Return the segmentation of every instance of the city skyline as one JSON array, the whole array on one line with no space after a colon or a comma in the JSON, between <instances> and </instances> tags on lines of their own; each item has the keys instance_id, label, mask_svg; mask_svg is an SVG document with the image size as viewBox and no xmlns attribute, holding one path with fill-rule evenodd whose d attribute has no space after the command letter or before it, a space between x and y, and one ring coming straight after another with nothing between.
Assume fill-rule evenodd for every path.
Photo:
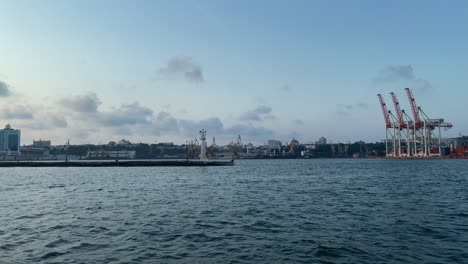
<instances>
[{"instance_id":1,"label":"city skyline","mask_svg":"<svg viewBox=\"0 0 468 264\"><path fill-rule=\"evenodd\" d=\"M463 74L468 65L463 48L467 46L468 4L462 1L451 1L449 5L435 1L394 1L390 3L363 1L358 5L332 1L240 1L230 2L202 1L61 1L2 1L0 5L0 40L2 44L0 51L0 127L9 124L22 131L22 143L40 139L50 139L56 144L70 140L76 144L115 141L125 138L133 142L183 142L198 135L198 131L203 128L221 144L226 144L240 134L245 142L262 143L271 138L289 142L293 136L302 142L316 142L322 135L333 142L379 141L385 137L384 122L376 94L383 94L391 110L390 91L397 94L404 109L410 110L404 91L406 87L412 88L417 102L431 118L444 118L454 124L454 128L446 133L447 138L467 133L468 127L463 111L468 91L465 87L468 77Z\"/></svg>"}]
</instances>

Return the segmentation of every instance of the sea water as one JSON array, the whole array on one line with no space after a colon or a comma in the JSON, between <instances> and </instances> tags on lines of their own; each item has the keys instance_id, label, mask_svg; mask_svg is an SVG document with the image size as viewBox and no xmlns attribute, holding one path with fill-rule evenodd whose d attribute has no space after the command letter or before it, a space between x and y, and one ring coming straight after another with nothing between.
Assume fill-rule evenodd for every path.
<instances>
[{"instance_id":1,"label":"sea water","mask_svg":"<svg viewBox=\"0 0 468 264\"><path fill-rule=\"evenodd\" d=\"M240 160L232 167L152 167L130 168L0 168L0 263L282 263L468 263L468 160L382 160L313 159L309 160Z\"/></svg>"}]
</instances>

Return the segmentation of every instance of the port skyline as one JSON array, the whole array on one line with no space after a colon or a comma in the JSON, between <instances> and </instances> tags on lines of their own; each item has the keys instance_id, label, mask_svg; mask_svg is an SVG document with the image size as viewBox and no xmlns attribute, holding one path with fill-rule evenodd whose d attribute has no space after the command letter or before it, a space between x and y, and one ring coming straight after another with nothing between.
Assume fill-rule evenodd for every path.
<instances>
[{"instance_id":1,"label":"port skyline","mask_svg":"<svg viewBox=\"0 0 468 264\"><path fill-rule=\"evenodd\" d=\"M269 8L263 8L266 2L217 4L188 1L183 5L179 2L170 3L137 1L131 4L123 2L118 6L107 0L97 4L91 1L57 3L53 1L31 2L23 5L13 2L2 2L0 6L5 15L0 18L0 33L5 40L0 55L0 119L2 127L8 123L24 131L23 142L30 142L42 138L64 143L69 139L78 144L103 141L115 141L126 138L132 141L183 143L203 127L222 144L227 144L240 134L246 142L260 144L269 139L288 141L294 137L303 143L324 136L335 142L378 141L384 138L381 113L375 95L379 93L387 97L394 91L402 100L405 87L410 87L432 118L446 117L455 127L445 136L455 137L468 131L468 125L459 106L464 105L467 61L460 56L468 42L463 25L467 23L465 3L457 3L456 9L426 2L421 12L421 3L387 3L377 6L368 2L358 9L347 6L341 8L329 3L300 1L295 6L282 2L268 3ZM407 101L401 106L409 112ZM286 20L284 14L296 14ZM436 22L431 17L444 18Z\"/></svg>"}]
</instances>

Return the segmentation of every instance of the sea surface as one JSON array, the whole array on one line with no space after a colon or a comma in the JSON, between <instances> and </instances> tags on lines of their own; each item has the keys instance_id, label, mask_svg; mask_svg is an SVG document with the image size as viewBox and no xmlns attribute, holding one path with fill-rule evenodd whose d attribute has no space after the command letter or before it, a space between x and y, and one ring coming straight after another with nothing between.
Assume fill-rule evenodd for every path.
<instances>
[{"instance_id":1,"label":"sea surface","mask_svg":"<svg viewBox=\"0 0 468 264\"><path fill-rule=\"evenodd\" d=\"M468 160L381 160L316 159L312 160L240 160L233 167L73 168L0 168L0 263L258 263L468 263Z\"/></svg>"}]
</instances>

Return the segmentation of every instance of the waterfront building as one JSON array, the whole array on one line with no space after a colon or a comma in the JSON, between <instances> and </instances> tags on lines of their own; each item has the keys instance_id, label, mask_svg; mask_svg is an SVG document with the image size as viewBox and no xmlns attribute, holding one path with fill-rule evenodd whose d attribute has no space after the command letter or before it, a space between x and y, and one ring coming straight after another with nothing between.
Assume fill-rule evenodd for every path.
<instances>
[{"instance_id":1,"label":"waterfront building","mask_svg":"<svg viewBox=\"0 0 468 264\"><path fill-rule=\"evenodd\" d=\"M33 143L33 147L40 148L50 148L51 146L51 140L43 140L39 139L38 141L34 140Z\"/></svg>"},{"instance_id":2,"label":"waterfront building","mask_svg":"<svg viewBox=\"0 0 468 264\"><path fill-rule=\"evenodd\" d=\"M174 143L172 142L161 142L156 144L158 145L156 146L167 147L174 147Z\"/></svg>"},{"instance_id":3,"label":"waterfront building","mask_svg":"<svg viewBox=\"0 0 468 264\"><path fill-rule=\"evenodd\" d=\"M447 139L447 147L448 145L453 156L460 157L468 157L468 136L461 136L460 134L460 137Z\"/></svg>"},{"instance_id":4,"label":"waterfront building","mask_svg":"<svg viewBox=\"0 0 468 264\"><path fill-rule=\"evenodd\" d=\"M327 142L326 138L322 137L316 142L316 145L326 145L327 143Z\"/></svg>"},{"instance_id":5,"label":"waterfront building","mask_svg":"<svg viewBox=\"0 0 468 264\"><path fill-rule=\"evenodd\" d=\"M50 153L48 148L39 147L31 146L22 146L21 148L20 146L21 158L23 160L35 160L46 159L50 157L51 157Z\"/></svg>"},{"instance_id":6,"label":"waterfront building","mask_svg":"<svg viewBox=\"0 0 468 264\"><path fill-rule=\"evenodd\" d=\"M19 155L20 153L20 145L21 131L18 129L14 129L8 124L7 124L4 129L0 129L0 154L3 155Z\"/></svg>"},{"instance_id":7,"label":"waterfront building","mask_svg":"<svg viewBox=\"0 0 468 264\"><path fill-rule=\"evenodd\" d=\"M136 151L123 150L117 151L109 151L100 150L96 151L87 151L86 158L89 159L135 159L136 153Z\"/></svg>"},{"instance_id":8,"label":"waterfront building","mask_svg":"<svg viewBox=\"0 0 468 264\"><path fill-rule=\"evenodd\" d=\"M266 145L268 149L280 149L282 145L281 141L277 140L268 140Z\"/></svg>"}]
</instances>

